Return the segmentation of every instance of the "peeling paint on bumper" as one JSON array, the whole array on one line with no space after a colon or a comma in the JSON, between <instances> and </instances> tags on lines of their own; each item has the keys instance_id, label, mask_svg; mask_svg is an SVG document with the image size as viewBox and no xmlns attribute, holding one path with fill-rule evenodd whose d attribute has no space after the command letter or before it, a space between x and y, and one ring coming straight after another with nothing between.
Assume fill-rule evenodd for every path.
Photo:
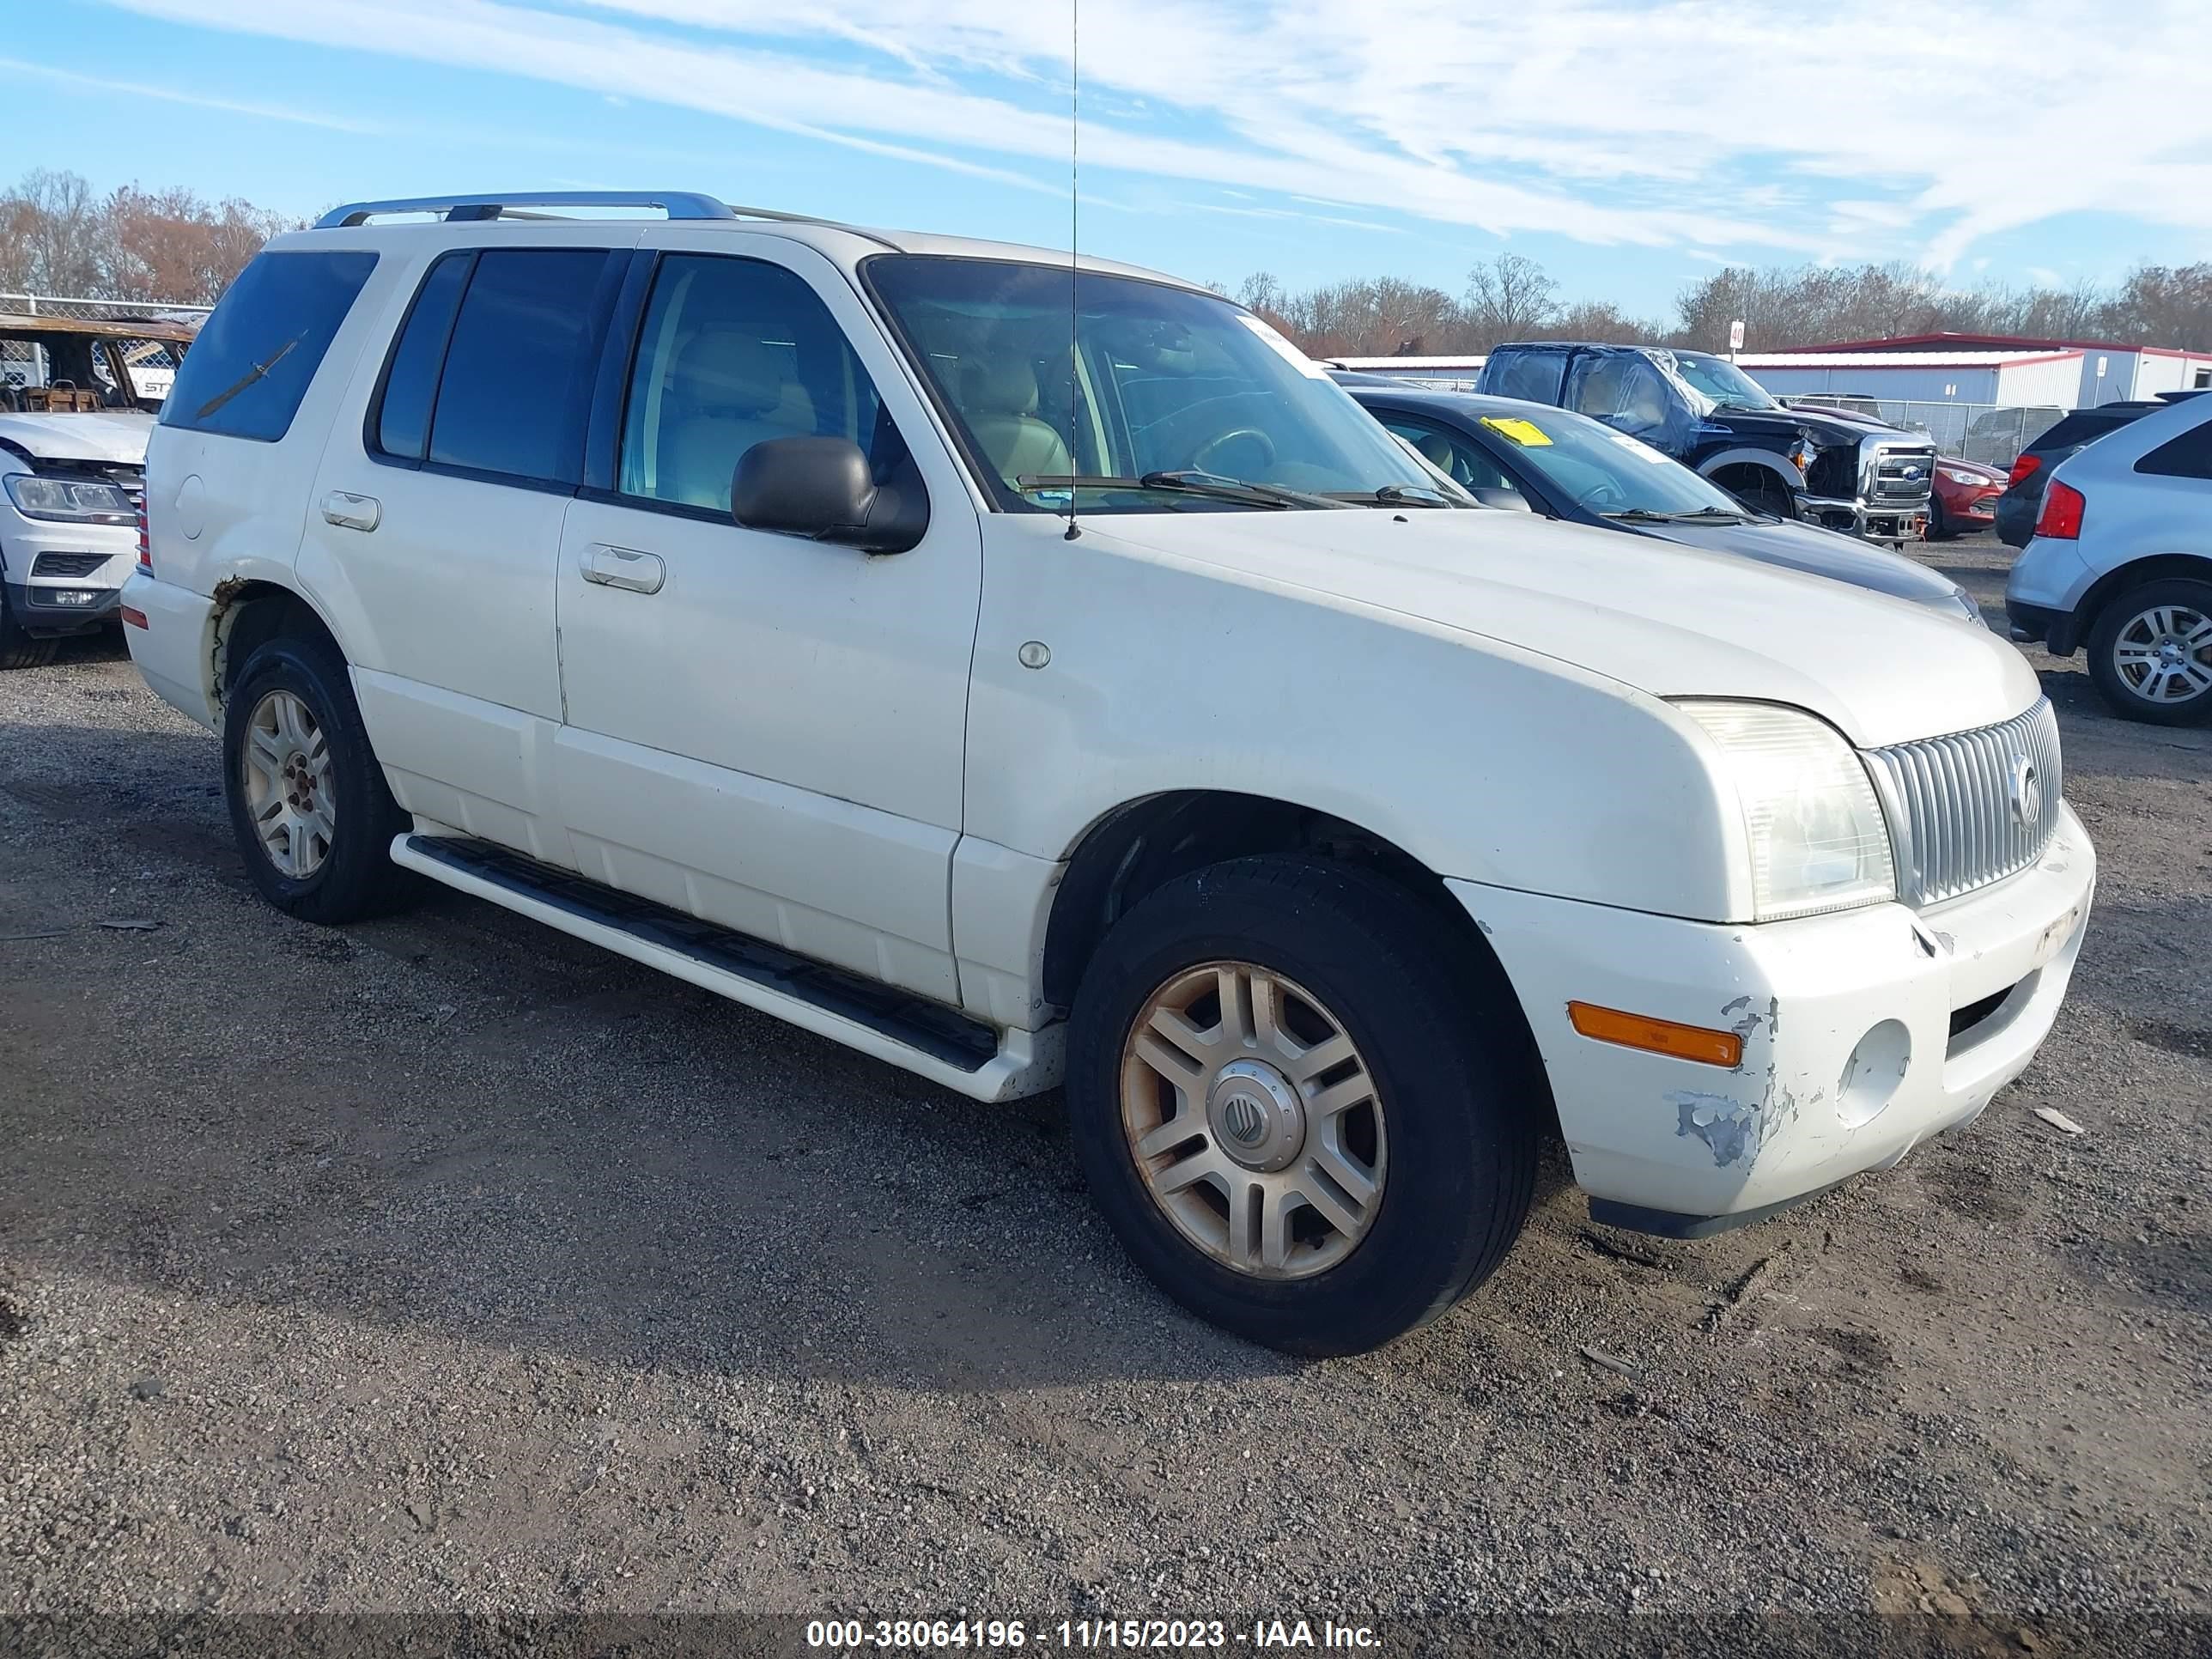
<instances>
[{"instance_id":1,"label":"peeling paint on bumper","mask_svg":"<svg viewBox=\"0 0 2212 1659\"><path fill-rule=\"evenodd\" d=\"M2072 809L2062 805L2060 823L2039 865L1990 887L1920 913L1894 904L1762 926L1705 924L1454 881L1452 890L1482 926L1518 993L1544 1060L1578 1182L1592 1197L1687 1217L1720 1217L1785 1203L1863 1171L1891 1167L1925 1138L1971 1120L2029 1064L2057 1015L2086 927L2095 881L2095 853ZM1744 1060L1733 1073L1580 1037L1565 1015L1570 999L1743 1035ZM1953 1014L2002 994L2002 1000L1954 1036Z\"/></svg>"}]
</instances>

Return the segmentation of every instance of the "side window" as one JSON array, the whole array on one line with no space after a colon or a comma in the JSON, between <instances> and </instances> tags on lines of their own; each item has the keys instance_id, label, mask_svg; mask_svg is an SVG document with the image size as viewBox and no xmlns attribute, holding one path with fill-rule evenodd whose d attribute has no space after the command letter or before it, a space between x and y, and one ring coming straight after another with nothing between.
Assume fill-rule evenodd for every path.
<instances>
[{"instance_id":1,"label":"side window","mask_svg":"<svg viewBox=\"0 0 2212 1659\"><path fill-rule=\"evenodd\" d=\"M867 452L879 480L896 457L896 441L870 380L828 309L803 278L776 264L728 256L672 254L659 264L640 333L625 405L617 486L623 495L721 512L728 511L733 473L740 456L757 443L788 436L832 435L848 439Z\"/></svg>"},{"instance_id":2,"label":"side window","mask_svg":"<svg viewBox=\"0 0 2212 1659\"><path fill-rule=\"evenodd\" d=\"M283 438L325 356L377 261L374 252L335 250L325 252L264 252L255 258L228 289L180 364L160 416L165 425L268 442Z\"/></svg>"},{"instance_id":3,"label":"side window","mask_svg":"<svg viewBox=\"0 0 2212 1659\"><path fill-rule=\"evenodd\" d=\"M432 404L461 295L475 255L461 251L441 256L431 267L413 302L386 369L376 416L374 448L386 455L416 461L424 459L429 434Z\"/></svg>"},{"instance_id":4,"label":"side window","mask_svg":"<svg viewBox=\"0 0 2212 1659\"><path fill-rule=\"evenodd\" d=\"M432 411L426 460L432 464L573 486L580 480L583 439L597 356L596 299L612 254L606 250L532 248L487 251L477 254L454 319Z\"/></svg>"},{"instance_id":5,"label":"side window","mask_svg":"<svg viewBox=\"0 0 2212 1659\"><path fill-rule=\"evenodd\" d=\"M1470 489L1518 489L1517 485L1485 453L1465 439L1424 422L1416 422L1394 416L1382 422L1388 430L1408 442L1428 460L1459 484Z\"/></svg>"},{"instance_id":6,"label":"side window","mask_svg":"<svg viewBox=\"0 0 2212 1659\"><path fill-rule=\"evenodd\" d=\"M2212 420L2208 420L2142 456L2133 469L2137 473L2196 479L2212 479Z\"/></svg>"}]
</instances>

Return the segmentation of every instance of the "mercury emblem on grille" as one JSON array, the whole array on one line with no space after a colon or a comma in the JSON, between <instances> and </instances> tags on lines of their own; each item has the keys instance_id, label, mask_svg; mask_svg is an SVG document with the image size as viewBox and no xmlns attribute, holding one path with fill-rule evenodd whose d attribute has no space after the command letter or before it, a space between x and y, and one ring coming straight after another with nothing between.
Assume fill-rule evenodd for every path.
<instances>
[{"instance_id":1,"label":"mercury emblem on grille","mask_svg":"<svg viewBox=\"0 0 2212 1659\"><path fill-rule=\"evenodd\" d=\"M2009 805L2014 817L2022 827L2033 829L2039 820L2042 809L2039 772L2033 760L2025 754L2014 754L2011 764L2009 783Z\"/></svg>"}]
</instances>

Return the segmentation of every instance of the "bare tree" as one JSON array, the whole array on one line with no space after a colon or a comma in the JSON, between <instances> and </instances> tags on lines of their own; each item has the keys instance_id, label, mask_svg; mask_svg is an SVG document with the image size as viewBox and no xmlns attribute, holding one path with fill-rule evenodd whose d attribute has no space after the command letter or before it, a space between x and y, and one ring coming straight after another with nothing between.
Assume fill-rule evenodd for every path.
<instances>
[{"instance_id":1,"label":"bare tree","mask_svg":"<svg viewBox=\"0 0 2212 1659\"><path fill-rule=\"evenodd\" d=\"M76 174L40 170L27 174L14 189L0 195L0 289L99 298L211 304L271 235L297 223L235 199L214 204L184 188L150 191L131 185L98 198L87 181Z\"/></svg>"},{"instance_id":2,"label":"bare tree","mask_svg":"<svg viewBox=\"0 0 2212 1659\"><path fill-rule=\"evenodd\" d=\"M0 199L0 287L11 291L66 295L94 293L102 281L102 210L87 180L73 173L37 168Z\"/></svg>"},{"instance_id":3,"label":"bare tree","mask_svg":"<svg viewBox=\"0 0 2212 1659\"><path fill-rule=\"evenodd\" d=\"M1534 261L1517 253L1504 252L1490 264L1475 266L1469 273L1465 313L1478 343L1482 347L1526 337L1549 323L1558 313L1557 283Z\"/></svg>"}]
</instances>

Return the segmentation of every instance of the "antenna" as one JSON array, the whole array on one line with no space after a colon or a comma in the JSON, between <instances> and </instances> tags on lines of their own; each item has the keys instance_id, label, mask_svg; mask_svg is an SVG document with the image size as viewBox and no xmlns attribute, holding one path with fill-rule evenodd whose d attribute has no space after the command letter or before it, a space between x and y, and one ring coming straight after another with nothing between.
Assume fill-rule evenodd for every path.
<instances>
[{"instance_id":1,"label":"antenna","mask_svg":"<svg viewBox=\"0 0 2212 1659\"><path fill-rule=\"evenodd\" d=\"M1074 436L1073 422L1081 398L1079 340L1079 0L1070 0L1071 41L1070 106L1070 375L1071 454ZM1081 533L1077 518L1077 488L1071 481L1068 500L1068 522L1064 540L1076 540Z\"/></svg>"}]
</instances>

